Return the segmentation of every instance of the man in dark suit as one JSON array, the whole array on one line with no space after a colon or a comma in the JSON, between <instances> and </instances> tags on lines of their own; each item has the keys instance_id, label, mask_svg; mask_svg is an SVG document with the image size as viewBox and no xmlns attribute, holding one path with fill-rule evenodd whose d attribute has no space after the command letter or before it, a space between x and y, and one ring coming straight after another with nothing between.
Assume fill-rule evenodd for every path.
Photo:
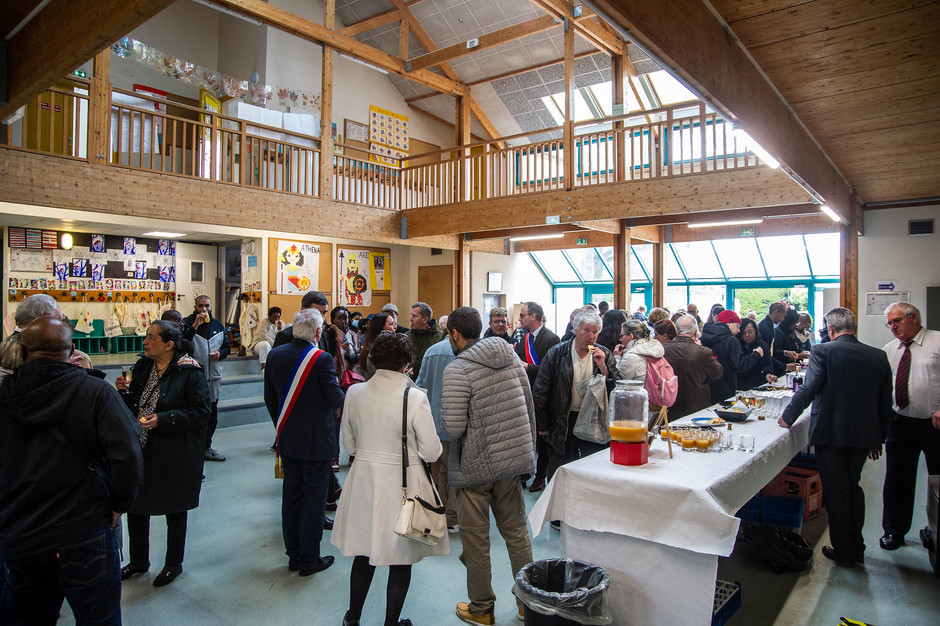
<instances>
[{"instance_id":1,"label":"man in dark suit","mask_svg":"<svg viewBox=\"0 0 940 626\"><path fill-rule=\"evenodd\" d=\"M314 309L320 312L324 320L326 314L329 309L329 304L327 298L322 292L316 291L309 291L303 297L301 301L301 309ZM282 345L289 344L293 339L293 330L290 326L276 333L274 347L278 347ZM325 324L317 347L332 354L328 340L329 336L328 330L329 326Z\"/></svg>"},{"instance_id":2,"label":"man in dark suit","mask_svg":"<svg viewBox=\"0 0 940 626\"><path fill-rule=\"evenodd\" d=\"M856 322L852 312L844 308L835 308L825 315L830 342L817 345L811 353L804 384L794 396L778 422L788 429L811 402L810 442L815 448L829 521L831 546L822 547L822 555L847 568L863 562L865 547L862 535L865 507L863 490L858 484L866 457L875 460L879 458L892 412L892 392L891 369L884 351L860 343L855 336Z\"/></svg>"},{"instance_id":3,"label":"man in dark suit","mask_svg":"<svg viewBox=\"0 0 940 626\"><path fill-rule=\"evenodd\" d=\"M533 388L542 360L551 348L560 343L559 337L544 325L545 318L543 308L535 302L525 302L520 311L520 324L526 331L525 337L513 347L523 363L531 386ZM551 451L544 437L537 437L537 462L536 475L529 489L530 493L544 490L548 467L548 463Z\"/></svg>"},{"instance_id":4,"label":"man in dark suit","mask_svg":"<svg viewBox=\"0 0 940 626\"><path fill-rule=\"evenodd\" d=\"M264 397L267 408L278 429L276 445L284 472L282 496L282 528L290 571L296 571L305 576L324 570L334 563L333 555L321 556L320 551L331 465L337 443L337 433L333 410L343 405L344 395L338 383L331 354L321 351L318 355L316 346L322 331L323 318L316 309L302 309L293 318L293 341L270 351L264 373ZM291 394L291 388L296 379L297 387Z\"/></svg>"},{"instance_id":5,"label":"man in dark suit","mask_svg":"<svg viewBox=\"0 0 940 626\"><path fill-rule=\"evenodd\" d=\"M775 326L784 320L786 313L786 306L780 302L774 302L769 307L768 315L758 324L758 327L761 338L768 346L772 346L775 336Z\"/></svg>"}]
</instances>

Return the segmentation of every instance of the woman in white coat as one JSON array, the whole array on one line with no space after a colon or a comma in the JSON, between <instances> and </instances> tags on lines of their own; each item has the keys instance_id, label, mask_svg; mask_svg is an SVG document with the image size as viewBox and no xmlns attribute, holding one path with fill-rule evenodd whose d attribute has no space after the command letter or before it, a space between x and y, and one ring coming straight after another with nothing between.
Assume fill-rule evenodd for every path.
<instances>
[{"instance_id":1,"label":"woman in white coat","mask_svg":"<svg viewBox=\"0 0 940 626\"><path fill-rule=\"evenodd\" d=\"M426 394L403 372L413 359L413 351L405 335L383 332L372 346L369 357L377 372L366 382L350 387L347 393L342 421L343 444L348 453L357 457L347 477L330 541L345 555L354 557L350 578L350 607L344 618L343 626L357 626L376 566L390 566L386 597L385 626L410 626L412 621L399 618L410 585L411 565L428 556L448 554L450 550L447 535L434 547L404 538L393 531L403 503L401 483L402 454L401 449L402 400L405 390L409 387L407 416L408 478L408 496L418 494L427 501L434 502L434 492L422 465L437 460L443 450L436 432Z\"/></svg>"},{"instance_id":2,"label":"woman in white coat","mask_svg":"<svg viewBox=\"0 0 940 626\"><path fill-rule=\"evenodd\" d=\"M623 379L645 381L647 373L647 357L659 358L664 356L664 348L658 340L650 337L650 330L646 323L636 320L629 320L622 325L621 334L621 344L614 349L615 358L620 357L618 367Z\"/></svg>"}]
</instances>

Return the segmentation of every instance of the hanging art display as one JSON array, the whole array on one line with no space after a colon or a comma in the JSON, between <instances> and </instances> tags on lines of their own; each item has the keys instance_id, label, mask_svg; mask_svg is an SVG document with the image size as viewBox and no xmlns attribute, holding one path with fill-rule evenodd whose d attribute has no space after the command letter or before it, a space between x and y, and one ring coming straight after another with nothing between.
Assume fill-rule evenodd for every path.
<instances>
[{"instance_id":1,"label":"hanging art display","mask_svg":"<svg viewBox=\"0 0 940 626\"><path fill-rule=\"evenodd\" d=\"M316 289L319 276L319 262L320 246L316 244L278 240L276 293L283 295L301 295L312 289Z\"/></svg>"},{"instance_id":2,"label":"hanging art display","mask_svg":"<svg viewBox=\"0 0 940 626\"><path fill-rule=\"evenodd\" d=\"M374 106L370 104L370 160L375 162L403 167L407 164L404 160L408 157L409 141L409 130L408 117Z\"/></svg>"},{"instance_id":3,"label":"hanging art display","mask_svg":"<svg viewBox=\"0 0 940 626\"><path fill-rule=\"evenodd\" d=\"M340 306L368 307L372 305L372 291L368 277L371 251L337 248L337 257L338 281L337 287L338 301Z\"/></svg>"}]
</instances>

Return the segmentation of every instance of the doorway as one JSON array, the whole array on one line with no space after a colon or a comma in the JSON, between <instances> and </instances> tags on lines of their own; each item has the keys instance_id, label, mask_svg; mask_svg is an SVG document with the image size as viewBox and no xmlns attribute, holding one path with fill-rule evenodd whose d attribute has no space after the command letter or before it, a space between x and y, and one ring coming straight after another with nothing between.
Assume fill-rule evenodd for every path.
<instances>
[{"instance_id":1,"label":"doorway","mask_svg":"<svg viewBox=\"0 0 940 626\"><path fill-rule=\"evenodd\" d=\"M418 266L418 300L427 303L431 308L434 319L438 319L442 315L449 315L453 308L454 270L452 265L442 265L438 266ZM400 311L400 323L404 324L410 314L410 306L408 311Z\"/></svg>"}]
</instances>

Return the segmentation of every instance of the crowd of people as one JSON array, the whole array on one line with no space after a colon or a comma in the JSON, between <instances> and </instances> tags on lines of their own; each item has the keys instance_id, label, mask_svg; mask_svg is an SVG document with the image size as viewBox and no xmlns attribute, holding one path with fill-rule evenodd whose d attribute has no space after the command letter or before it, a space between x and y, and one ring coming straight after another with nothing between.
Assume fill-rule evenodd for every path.
<instances>
[{"instance_id":1,"label":"crowd of people","mask_svg":"<svg viewBox=\"0 0 940 626\"><path fill-rule=\"evenodd\" d=\"M897 339L880 350L859 343L852 311L832 309L816 343L812 318L782 302L773 302L762 320L714 305L703 323L694 304L673 313L661 307L629 313L602 303L574 309L562 338L547 327L545 311L537 302L522 303L517 325L504 307L489 310L487 330L478 310L464 306L436 319L426 302L412 304L408 328L399 324L399 309L393 302L364 317L341 306L330 309L324 293L307 292L289 325L281 321L282 310L272 307L252 348L263 365L265 403L277 433L273 447L283 471L281 523L288 570L305 577L329 569L336 559L320 550L325 529L341 555L353 557L345 625L358 625L376 567L389 567L385 625L410 625L401 615L415 562L450 553L449 535L460 535L468 598L456 604L456 614L468 623L493 624L497 595L492 583L489 535L491 513L504 540L514 574L533 559L522 491L540 492L559 467L605 448L574 433L581 412L599 411L595 396L609 394L618 379L644 380L665 361L679 382L675 401L666 409L670 421L695 413L740 391L771 383L809 358L806 380L778 422L788 429L811 403L810 442L816 447L833 542L822 553L848 568L863 561L864 495L857 481L866 458L877 459L887 438L882 549L897 550L910 530L918 457L923 452L932 475L940 472L940 332L923 329L918 309L902 301L887 308L887 326ZM224 327L211 315L211 299L201 295L186 319L174 311L149 327L140 360L111 387L73 351L70 330L53 298L31 295L16 310L17 332L0 345L0 455L0 553L7 562L0 623L43 622L67 599L78 620L120 617L120 582L149 570L150 517L165 516L167 533L164 565L152 585L170 585L182 572L188 511L198 507L204 462L225 460L212 446L223 361L230 351ZM448 530L434 546L415 542L393 532L402 503L402 490L427 502L441 501ZM63 552L103 573L82 585L62 584ZM129 562L121 569L113 531L127 513ZM351 461L344 486L338 484L340 440ZM62 468L43 462L51 456L62 459Z\"/></svg>"}]
</instances>

